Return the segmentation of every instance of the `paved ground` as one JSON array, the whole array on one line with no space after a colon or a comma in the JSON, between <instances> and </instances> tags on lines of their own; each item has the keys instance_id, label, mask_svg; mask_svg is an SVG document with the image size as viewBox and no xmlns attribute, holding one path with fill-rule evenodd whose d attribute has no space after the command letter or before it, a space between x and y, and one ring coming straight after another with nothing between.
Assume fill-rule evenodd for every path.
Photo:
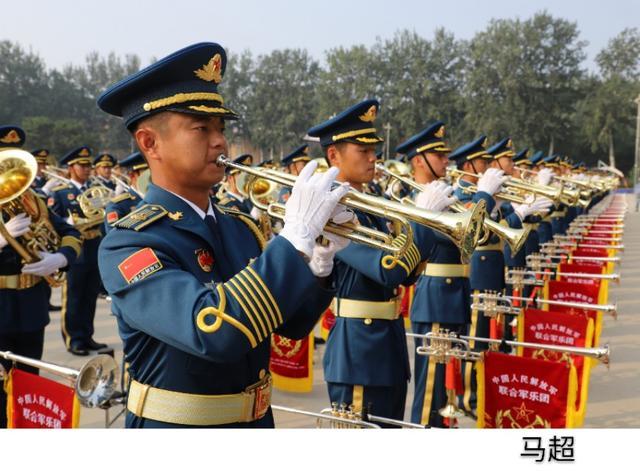
<instances>
[{"instance_id":1,"label":"paved ground","mask_svg":"<svg viewBox=\"0 0 640 471\"><path fill-rule=\"evenodd\" d=\"M609 317L605 319L601 343L610 343L612 351L612 363L609 369L601 365L592 369L590 394L587 407L585 427L606 428L640 427L640 213L630 213L626 220L624 243L626 248L622 265L617 268L623 278L619 286L611 285L610 302L617 302L619 309L619 317L617 321ZM320 346L315 350L314 387L312 393L301 395L276 392L272 403L317 412L328 406L329 402L322 373L321 362L324 347ZM65 351L59 332L60 315L53 312L51 323L46 331L45 360L78 368L85 360L81 357L75 357ZM115 320L111 315L106 301L100 299L96 320L96 340L108 343L115 348L117 361L121 360L120 342L116 329ZM301 416L276 412L276 420L278 427L315 427L315 420ZM83 409L81 416L81 426L91 428L104 427L104 411ZM474 422L463 418L460 427L474 427ZM407 404L411 404L413 386L411 382ZM122 427L124 422L120 419L114 423L113 427ZM59 301L59 290L54 290L54 300Z\"/></svg>"}]
</instances>

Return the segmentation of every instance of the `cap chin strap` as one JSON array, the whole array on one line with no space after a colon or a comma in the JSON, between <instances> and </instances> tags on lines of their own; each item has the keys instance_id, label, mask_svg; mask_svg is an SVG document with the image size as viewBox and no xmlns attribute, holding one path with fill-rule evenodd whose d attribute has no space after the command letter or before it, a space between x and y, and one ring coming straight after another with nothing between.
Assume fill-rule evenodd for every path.
<instances>
[{"instance_id":1,"label":"cap chin strap","mask_svg":"<svg viewBox=\"0 0 640 471\"><path fill-rule=\"evenodd\" d=\"M477 176L479 174L476 168L475 167L473 160L470 160L469 163L470 163L472 168L473 168L473 174L474 172Z\"/></svg>"},{"instance_id":2,"label":"cap chin strap","mask_svg":"<svg viewBox=\"0 0 640 471\"><path fill-rule=\"evenodd\" d=\"M425 163L428 167L432 174L433 178L437 180L439 178L426 157L425 153L424 152L420 154L420 155Z\"/></svg>"}]
</instances>

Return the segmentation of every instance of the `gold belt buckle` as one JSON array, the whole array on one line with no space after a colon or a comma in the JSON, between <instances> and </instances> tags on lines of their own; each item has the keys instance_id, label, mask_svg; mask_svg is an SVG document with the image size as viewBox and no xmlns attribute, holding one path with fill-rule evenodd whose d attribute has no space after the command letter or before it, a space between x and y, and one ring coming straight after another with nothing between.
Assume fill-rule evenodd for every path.
<instances>
[{"instance_id":1,"label":"gold belt buckle","mask_svg":"<svg viewBox=\"0 0 640 471\"><path fill-rule=\"evenodd\" d=\"M254 394L253 420L261 419L267 412L271 404L271 387L272 379L270 374L268 374L257 383L248 387L245 391L250 394Z\"/></svg>"}]
</instances>

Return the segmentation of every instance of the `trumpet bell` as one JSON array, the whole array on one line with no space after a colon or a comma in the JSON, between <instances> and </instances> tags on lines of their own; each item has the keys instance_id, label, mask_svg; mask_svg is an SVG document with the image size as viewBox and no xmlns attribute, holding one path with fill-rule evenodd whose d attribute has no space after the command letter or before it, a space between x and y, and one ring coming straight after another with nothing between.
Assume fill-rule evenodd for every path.
<instances>
[{"instance_id":1,"label":"trumpet bell","mask_svg":"<svg viewBox=\"0 0 640 471\"><path fill-rule=\"evenodd\" d=\"M119 377L119 369L114 359L110 355L101 354L91 359L83 365L78 375L76 382L76 394L81 404L87 407L99 407L107 404L110 398L114 396Z\"/></svg>"},{"instance_id":2,"label":"trumpet bell","mask_svg":"<svg viewBox=\"0 0 640 471\"><path fill-rule=\"evenodd\" d=\"M11 149L0 152L0 205L4 204L14 199L28 189L35 178L37 173L37 164L34 157L28 152L18 149Z\"/></svg>"}]
</instances>

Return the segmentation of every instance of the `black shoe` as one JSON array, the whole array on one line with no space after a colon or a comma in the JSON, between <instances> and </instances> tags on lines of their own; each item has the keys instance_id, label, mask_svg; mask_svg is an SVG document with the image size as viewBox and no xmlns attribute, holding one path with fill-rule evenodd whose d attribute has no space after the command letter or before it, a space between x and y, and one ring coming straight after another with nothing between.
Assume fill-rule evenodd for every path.
<instances>
[{"instance_id":1,"label":"black shoe","mask_svg":"<svg viewBox=\"0 0 640 471\"><path fill-rule=\"evenodd\" d=\"M55 311L59 311L61 310L61 306L54 306L56 305L49 304L48 310L53 312Z\"/></svg>"},{"instance_id":2,"label":"black shoe","mask_svg":"<svg viewBox=\"0 0 640 471\"><path fill-rule=\"evenodd\" d=\"M106 344L97 342L92 339L89 339L86 343L85 345L87 349L92 350L98 350L105 349L109 346Z\"/></svg>"},{"instance_id":3,"label":"black shoe","mask_svg":"<svg viewBox=\"0 0 640 471\"><path fill-rule=\"evenodd\" d=\"M66 350L72 354L78 356L88 356L89 354L89 350L83 345L72 345Z\"/></svg>"}]
</instances>

